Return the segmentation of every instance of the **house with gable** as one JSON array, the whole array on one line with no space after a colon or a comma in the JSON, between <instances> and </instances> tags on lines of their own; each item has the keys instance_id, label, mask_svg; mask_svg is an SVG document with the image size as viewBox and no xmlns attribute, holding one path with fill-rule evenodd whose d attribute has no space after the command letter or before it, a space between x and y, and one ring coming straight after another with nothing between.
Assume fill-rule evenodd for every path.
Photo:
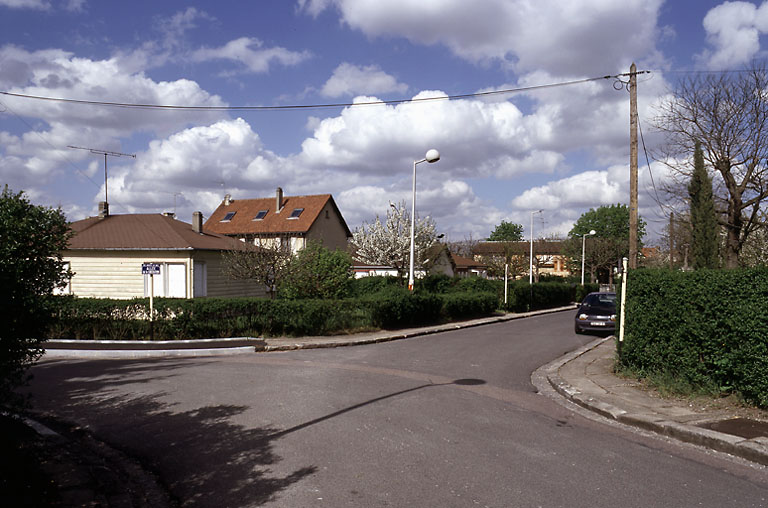
<instances>
[{"instance_id":1,"label":"house with gable","mask_svg":"<svg viewBox=\"0 0 768 508\"><path fill-rule=\"evenodd\" d=\"M107 203L100 203L99 215L71 223L70 227L74 233L62 255L63 261L74 274L65 288L57 292L85 297L126 299L149 296L151 290L154 296L186 298L213 296L267 296L266 288L251 281L228 279L223 272L223 252L242 248L240 242L228 237L204 230L201 212L194 212L192 224L177 220L170 214L137 214L109 215ZM151 276L142 274L143 263L160 264L160 274Z\"/></svg>"},{"instance_id":2,"label":"house with gable","mask_svg":"<svg viewBox=\"0 0 768 508\"><path fill-rule=\"evenodd\" d=\"M275 198L240 199L235 200L228 194L204 224L206 230L257 245L272 245L279 244L294 253L304 248L309 241L317 241L330 250L340 249L346 251L348 242L352 235L333 198L330 194L299 196L285 196L281 188L277 188Z\"/></svg>"}]
</instances>

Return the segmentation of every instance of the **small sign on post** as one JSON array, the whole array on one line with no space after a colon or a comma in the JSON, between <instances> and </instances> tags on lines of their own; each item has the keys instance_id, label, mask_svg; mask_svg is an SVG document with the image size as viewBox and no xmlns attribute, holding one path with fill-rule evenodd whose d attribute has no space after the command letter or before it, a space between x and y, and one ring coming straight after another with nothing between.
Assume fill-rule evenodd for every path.
<instances>
[{"instance_id":1,"label":"small sign on post","mask_svg":"<svg viewBox=\"0 0 768 508\"><path fill-rule=\"evenodd\" d=\"M160 271L161 267L160 263L142 263L142 275L150 275L150 288L149 292L150 304L150 331L151 339L154 340L154 328L153 324L154 310L153 302L154 290L154 275L160 275Z\"/></svg>"}]
</instances>

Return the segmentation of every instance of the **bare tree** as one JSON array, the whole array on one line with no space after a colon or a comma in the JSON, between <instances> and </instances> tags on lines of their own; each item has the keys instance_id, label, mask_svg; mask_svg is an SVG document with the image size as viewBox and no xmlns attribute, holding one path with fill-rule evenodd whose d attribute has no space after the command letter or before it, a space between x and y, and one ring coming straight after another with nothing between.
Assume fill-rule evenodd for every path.
<instances>
[{"instance_id":1,"label":"bare tree","mask_svg":"<svg viewBox=\"0 0 768 508\"><path fill-rule=\"evenodd\" d=\"M243 242L241 248L223 252L223 273L229 278L235 280L251 280L266 287L269 294L273 299L280 284L286 275L290 265L291 255L289 248L283 242L267 240L256 240L255 244Z\"/></svg>"},{"instance_id":2,"label":"bare tree","mask_svg":"<svg viewBox=\"0 0 768 508\"><path fill-rule=\"evenodd\" d=\"M765 163L768 158L768 72L764 66L754 66L744 71L713 74L699 74L681 80L668 99L661 104L654 125L668 137L659 157L673 171L673 183L667 186L666 191L681 200L685 197L686 186L693 172L693 165L689 162L697 141L701 143L707 168L713 173L715 204L719 222L726 231L725 266L731 269L739 265L739 255L749 236L758 226L758 215L761 204L768 196L768 168Z\"/></svg>"},{"instance_id":3,"label":"bare tree","mask_svg":"<svg viewBox=\"0 0 768 508\"><path fill-rule=\"evenodd\" d=\"M365 223L353 233L351 244L356 248L356 256L361 262L378 265L390 266L396 269L401 278L408 273L410 260L410 237L411 215L403 201L397 205L391 204L384 223L377 215L372 225ZM415 246L414 267L421 267L426 257L426 252L437 242L436 226L433 220L428 216L422 219L417 218L415 225L414 242Z\"/></svg>"}]
</instances>

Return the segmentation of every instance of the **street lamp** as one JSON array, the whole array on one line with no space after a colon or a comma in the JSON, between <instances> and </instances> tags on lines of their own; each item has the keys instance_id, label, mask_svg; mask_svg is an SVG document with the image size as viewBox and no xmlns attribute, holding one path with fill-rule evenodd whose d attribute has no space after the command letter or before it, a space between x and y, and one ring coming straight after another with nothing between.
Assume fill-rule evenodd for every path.
<instances>
[{"instance_id":1,"label":"street lamp","mask_svg":"<svg viewBox=\"0 0 768 508\"><path fill-rule=\"evenodd\" d=\"M416 186L416 168L417 164L424 162L432 163L437 162L440 158L439 152L434 149L430 149L426 154L424 159L414 161L413 166L412 193L411 227L410 236L410 266L408 287L409 291L413 291L414 283L414 262L415 246L414 242L415 230L415 208Z\"/></svg>"},{"instance_id":2,"label":"street lamp","mask_svg":"<svg viewBox=\"0 0 768 508\"><path fill-rule=\"evenodd\" d=\"M533 240L534 230L533 215L536 213L542 213L544 210L539 210L535 211L531 211L531 219L530 242L530 247L529 270L529 284L533 284Z\"/></svg>"},{"instance_id":3,"label":"street lamp","mask_svg":"<svg viewBox=\"0 0 768 508\"><path fill-rule=\"evenodd\" d=\"M596 230L590 230L589 232L582 235L583 239L582 251L582 255L581 278L581 284L583 287L584 283L585 263L585 241L587 236L591 236L596 234Z\"/></svg>"}]
</instances>

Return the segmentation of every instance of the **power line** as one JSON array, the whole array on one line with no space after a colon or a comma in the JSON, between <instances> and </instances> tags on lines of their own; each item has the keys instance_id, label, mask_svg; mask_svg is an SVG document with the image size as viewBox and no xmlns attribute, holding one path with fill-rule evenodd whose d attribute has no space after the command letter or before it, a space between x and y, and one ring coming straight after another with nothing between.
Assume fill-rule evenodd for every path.
<instances>
[{"instance_id":1,"label":"power line","mask_svg":"<svg viewBox=\"0 0 768 508\"><path fill-rule=\"evenodd\" d=\"M4 91L0 91L0 95L35 100L84 105L102 106L135 109L152 109L181 111L268 111L301 110L399 104L408 103L415 103L472 98L501 95L568 86L607 79L618 79L629 75L626 73L622 73L556 83L498 90L433 97L371 101L361 102L271 106L195 106L131 103L84 100L32 95ZM649 73L652 71L638 71L637 74Z\"/></svg>"}]
</instances>

